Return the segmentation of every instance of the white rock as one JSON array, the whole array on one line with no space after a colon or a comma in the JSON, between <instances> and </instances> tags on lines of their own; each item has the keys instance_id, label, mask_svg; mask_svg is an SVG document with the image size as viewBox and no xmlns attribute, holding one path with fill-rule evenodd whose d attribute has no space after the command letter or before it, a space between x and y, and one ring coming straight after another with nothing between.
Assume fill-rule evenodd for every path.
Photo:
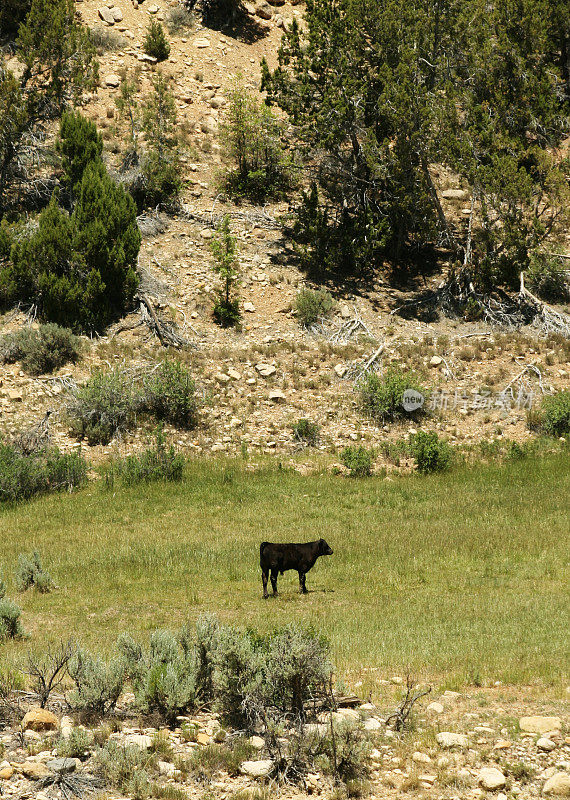
<instances>
[{"instance_id":1,"label":"white rock","mask_svg":"<svg viewBox=\"0 0 570 800\"><path fill-rule=\"evenodd\" d=\"M173 776L175 771L175 765L169 762L162 761L158 761L159 774L164 776L169 777Z\"/></svg>"},{"instance_id":2,"label":"white rock","mask_svg":"<svg viewBox=\"0 0 570 800\"><path fill-rule=\"evenodd\" d=\"M464 748L468 748L468 741L467 736L451 732L441 732L436 735L436 740L442 748L447 749L455 747Z\"/></svg>"},{"instance_id":3,"label":"white rock","mask_svg":"<svg viewBox=\"0 0 570 800\"><path fill-rule=\"evenodd\" d=\"M287 398L284 392L278 389L276 389L269 392L269 399L273 402L278 403L285 402Z\"/></svg>"},{"instance_id":4,"label":"white rock","mask_svg":"<svg viewBox=\"0 0 570 800\"><path fill-rule=\"evenodd\" d=\"M126 746L136 746L142 751L148 750L151 746L153 742L152 736L141 734L129 734L123 738L121 743Z\"/></svg>"},{"instance_id":5,"label":"white rock","mask_svg":"<svg viewBox=\"0 0 570 800\"><path fill-rule=\"evenodd\" d=\"M425 764L429 764L432 760L428 754L417 751L412 754L412 760L416 763Z\"/></svg>"},{"instance_id":6,"label":"white rock","mask_svg":"<svg viewBox=\"0 0 570 800\"><path fill-rule=\"evenodd\" d=\"M106 86L111 88L115 88L119 86L121 82L121 80L119 76L115 74L110 74L105 77L104 81Z\"/></svg>"},{"instance_id":7,"label":"white rock","mask_svg":"<svg viewBox=\"0 0 570 800\"><path fill-rule=\"evenodd\" d=\"M206 38L198 38L194 40L193 44L195 48L202 49L209 48L210 46L210 41Z\"/></svg>"},{"instance_id":8,"label":"white rock","mask_svg":"<svg viewBox=\"0 0 570 800\"><path fill-rule=\"evenodd\" d=\"M110 10L112 15L115 22L121 22L123 19L123 14L121 10L118 8L114 7Z\"/></svg>"},{"instance_id":9,"label":"white rock","mask_svg":"<svg viewBox=\"0 0 570 800\"><path fill-rule=\"evenodd\" d=\"M343 364L337 364L334 368L335 373L338 377L343 378L346 373L347 369L347 367Z\"/></svg>"},{"instance_id":10,"label":"white rock","mask_svg":"<svg viewBox=\"0 0 570 800\"><path fill-rule=\"evenodd\" d=\"M265 760L251 761L245 761L241 764L240 769L241 773L250 777L259 778L268 776L272 771L274 763L272 759L263 759Z\"/></svg>"},{"instance_id":11,"label":"white rock","mask_svg":"<svg viewBox=\"0 0 570 800\"><path fill-rule=\"evenodd\" d=\"M431 357L430 362L430 366L434 367L438 366L442 363L443 359L440 357L436 355L435 355Z\"/></svg>"},{"instance_id":12,"label":"white rock","mask_svg":"<svg viewBox=\"0 0 570 800\"><path fill-rule=\"evenodd\" d=\"M276 366L262 362L255 365L255 369L264 377L268 377L276 372Z\"/></svg>"},{"instance_id":13,"label":"white rock","mask_svg":"<svg viewBox=\"0 0 570 800\"><path fill-rule=\"evenodd\" d=\"M426 708L426 712L432 714L440 714L444 712L444 707L441 703L437 702L431 702Z\"/></svg>"},{"instance_id":14,"label":"white rock","mask_svg":"<svg viewBox=\"0 0 570 800\"><path fill-rule=\"evenodd\" d=\"M500 788L503 788L506 784L506 779L503 773L498 769L494 767L488 767L480 770L478 777L478 784L485 789L489 791L495 791Z\"/></svg>"},{"instance_id":15,"label":"white rock","mask_svg":"<svg viewBox=\"0 0 570 800\"><path fill-rule=\"evenodd\" d=\"M108 7L100 7L98 10L98 15L103 21L109 25L114 25L115 20L113 15L111 11Z\"/></svg>"},{"instance_id":16,"label":"white rock","mask_svg":"<svg viewBox=\"0 0 570 800\"><path fill-rule=\"evenodd\" d=\"M540 737L537 742L537 748L542 751L549 752L556 748L556 743L550 739L544 737Z\"/></svg>"},{"instance_id":17,"label":"white rock","mask_svg":"<svg viewBox=\"0 0 570 800\"><path fill-rule=\"evenodd\" d=\"M373 717L368 718L370 719L366 719L363 726L365 730L371 732L380 730L383 726L381 722L377 719Z\"/></svg>"},{"instance_id":18,"label":"white rock","mask_svg":"<svg viewBox=\"0 0 570 800\"><path fill-rule=\"evenodd\" d=\"M340 316L344 319L348 319L351 317L352 313L348 305L343 303L340 307Z\"/></svg>"},{"instance_id":19,"label":"white rock","mask_svg":"<svg viewBox=\"0 0 570 800\"><path fill-rule=\"evenodd\" d=\"M545 795L564 797L570 797L570 774L566 773L558 772L547 780L543 787L542 793Z\"/></svg>"},{"instance_id":20,"label":"white rock","mask_svg":"<svg viewBox=\"0 0 570 800\"><path fill-rule=\"evenodd\" d=\"M260 750L265 747L265 742L263 738L259 736L250 736L249 742L254 749Z\"/></svg>"},{"instance_id":21,"label":"white rock","mask_svg":"<svg viewBox=\"0 0 570 800\"><path fill-rule=\"evenodd\" d=\"M560 717L548 716L530 716L520 718L519 723L520 730L524 732L539 734L544 734L555 731L561 730L562 723Z\"/></svg>"},{"instance_id":22,"label":"white rock","mask_svg":"<svg viewBox=\"0 0 570 800\"><path fill-rule=\"evenodd\" d=\"M243 310L246 312L250 313L254 313L256 309L253 303L249 301L245 301L243 305Z\"/></svg>"},{"instance_id":23,"label":"white rock","mask_svg":"<svg viewBox=\"0 0 570 800\"><path fill-rule=\"evenodd\" d=\"M442 197L445 199L465 199L467 196L467 191L460 189L447 189L442 192Z\"/></svg>"}]
</instances>

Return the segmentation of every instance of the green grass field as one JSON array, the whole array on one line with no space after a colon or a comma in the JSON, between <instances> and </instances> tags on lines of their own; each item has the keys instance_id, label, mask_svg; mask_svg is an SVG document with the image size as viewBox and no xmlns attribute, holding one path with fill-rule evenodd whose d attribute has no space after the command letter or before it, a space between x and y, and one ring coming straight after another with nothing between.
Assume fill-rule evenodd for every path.
<instances>
[{"instance_id":1,"label":"green grass field","mask_svg":"<svg viewBox=\"0 0 570 800\"><path fill-rule=\"evenodd\" d=\"M110 492L95 484L77 494L53 496L0 512L0 571L14 596L14 571L19 553L38 550L59 588L50 594L27 593L18 597L30 640L3 645L0 658L21 663L24 652L71 635L95 650L107 650L121 630L142 634L156 627L174 627L206 610L227 621L266 630L289 621L311 624L329 636L340 675L359 676L373 690L375 679L403 673L409 665L415 677L431 678L449 686L479 679L560 686L567 680L570 659L570 464L567 452L538 459L460 470L441 476L354 480L325 474L308 477L270 467L255 473L244 470L242 462L193 461L181 486L158 484ZM298 595L296 572L279 578L281 597L263 601L258 556L260 541L301 541L325 537L336 553L319 561L307 578L310 595Z\"/></svg>"}]
</instances>

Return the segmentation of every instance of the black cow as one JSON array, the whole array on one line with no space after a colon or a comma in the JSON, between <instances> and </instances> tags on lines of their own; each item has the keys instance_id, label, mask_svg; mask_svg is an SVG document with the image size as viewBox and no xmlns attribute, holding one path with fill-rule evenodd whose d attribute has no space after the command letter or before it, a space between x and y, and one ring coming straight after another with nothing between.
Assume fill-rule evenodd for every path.
<instances>
[{"instance_id":1,"label":"black cow","mask_svg":"<svg viewBox=\"0 0 570 800\"><path fill-rule=\"evenodd\" d=\"M260 546L260 566L262 571L263 591L264 598L268 598L267 583L270 572L273 596L277 595L277 580L278 574L282 574L287 570L293 569L298 571L300 589L300 593L307 593L305 582L305 575L314 565L319 556L332 555L333 551L324 539L306 543L291 543L283 544L262 542Z\"/></svg>"}]
</instances>

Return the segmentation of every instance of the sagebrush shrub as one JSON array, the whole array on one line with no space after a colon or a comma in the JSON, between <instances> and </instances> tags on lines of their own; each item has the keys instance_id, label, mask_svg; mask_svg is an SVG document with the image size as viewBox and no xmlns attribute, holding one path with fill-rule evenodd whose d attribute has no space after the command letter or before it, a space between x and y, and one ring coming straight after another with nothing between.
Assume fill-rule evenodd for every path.
<instances>
[{"instance_id":1,"label":"sagebrush shrub","mask_svg":"<svg viewBox=\"0 0 570 800\"><path fill-rule=\"evenodd\" d=\"M185 365L177 361L165 360L160 365L158 369L143 380L143 395L142 406L143 410L155 417L157 420L167 422L179 428L190 429L197 425L197 402L195 393L196 387L188 369Z\"/></svg>"},{"instance_id":2,"label":"sagebrush shrub","mask_svg":"<svg viewBox=\"0 0 570 800\"><path fill-rule=\"evenodd\" d=\"M56 448L49 448L28 454L23 454L14 445L0 444L0 502L17 502L29 499L34 496L52 491L71 490L83 485L87 479L87 463L80 453L63 454Z\"/></svg>"},{"instance_id":3,"label":"sagebrush shrub","mask_svg":"<svg viewBox=\"0 0 570 800\"><path fill-rule=\"evenodd\" d=\"M124 661L121 657L105 658L97 657L84 650L79 648L70 660L67 668L75 687L70 697L71 706L77 709L104 715L113 710L121 693L125 678L125 666Z\"/></svg>"},{"instance_id":4,"label":"sagebrush shrub","mask_svg":"<svg viewBox=\"0 0 570 800\"><path fill-rule=\"evenodd\" d=\"M0 599L0 642L6 639L13 639L22 637L24 633L20 618L21 614L21 610L15 602L5 596Z\"/></svg>"},{"instance_id":5,"label":"sagebrush shrub","mask_svg":"<svg viewBox=\"0 0 570 800\"><path fill-rule=\"evenodd\" d=\"M216 709L222 714L236 727L248 726L248 719L246 707L248 698L256 694L262 683L262 666L264 658L262 651L255 648L252 638L247 633L225 626L220 626L217 644L213 654L213 684Z\"/></svg>"},{"instance_id":6,"label":"sagebrush shrub","mask_svg":"<svg viewBox=\"0 0 570 800\"><path fill-rule=\"evenodd\" d=\"M570 433L570 391L566 390L544 398L542 404L542 428L545 433L554 436L561 436Z\"/></svg>"},{"instance_id":7,"label":"sagebrush shrub","mask_svg":"<svg viewBox=\"0 0 570 800\"><path fill-rule=\"evenodd\" d=\"M68 329L52 323L40 325L37 329L23 327L15 332L4 335L0 341L0 356L6 364L20 361L24 370L30 374L34 375L50 373L70 362L75 363L79 358L81 347L81 340Z\"/></svg>"},{"instance_id":8,"label":"sagebrush shrub","mask_svg":"<svg viewBox=\"0 0 570 800\"><path fill-rule=\"evenodd\" d=\"M110 487L114 485L115 480L120 480L125 486L131 486L139 483L163 480L174 482L182 480L185 461L183 455L175 451L174 446L166 447L164 434L159 431L156 438L156 445L145 450L138 454L114 460L111 465L105 473L106 484Z\"/></svg>"},{"instance_id":9,"label":"sagebrush shrub","mask_svg":"<svg viewBox=\"0 0 570 800\"><path fill-rule=\"evenodd\" d=\"M264 682L267 694L267 701L285 713L292 713L303 716L304 703L310 698L324 695L331 678L333 669L329 657L329 647L327 642L311 630L304 630L296 625L290 625L269 635L267 647L267 660L264 675Z\"/></svg>"},{"instance_id":10,"label":"sagebrush shrub","mask_svg":"<svg viewBox=\"0 0 570 800\"><path fill-rule=\"evenodd\" d=\"M323 289L314 290L306 289L301 289L298 293L296 299L296 308L297 318L300 324L304 327L309 328L314 325L320 320L327 317L331 312L335 305L334 299L330 293Z\"/></svg>"},{"instance_id":11,"label":"sagebrush shrub","mask_svg":"<svg viewBox=\"0 0 570 800\"><path fill-rule=\"evenodd\" d=\"M145 38L143 42L143 49L146 54L160 61L166 60L170 54L170 46L168 42L162 24L156 20L150 19Z\"/></svg>"},{"instance_id":12,"label":"sagebrush shrub","mask_svg":"<svg viewBox=\"0 0 570 800\"><path fill-rule=\"evenodd\" d=\"M16 571L16 583L18 591L23 592L30 588L35 588L41 593L49 592L54 585L50 575L43 568L38 551L34 551L31 556L20 555L18 559L18 565Z\"/></svg>"},{"instance_id":13,"label":"sagebrush shrub","mask_svg":"<svg viewBox=\"0 0 570 800\"><path fill-rule=\"evenodd\" d=\"M315 446L318 444L320 428L318 424L307 419L300 419L292 425L293 435L296 440L310 446Z\"/></svg>"},{"instance_id":14,"label":"sagebrush shrub","mask_svg":"<svg viewBox=\"0 0 570 800\"><path fill-rule=\"evenodd\" d=\"M140 394L136 389L132 379L121 369L106 372L97 371L87 381L73 392L67 406L67 411L72 434L80 439L86 438L89 444L107 444L117 433L121 433L131 428L135 421L140 405Z\"/></svg>"},{"instance_id":15,"label":"sagebrush shrub","mask_svg":"<svg viewBox=\"0 0 570 800\"><path fill-rule=\"evenodd\" d=\"M82 760L86 758L94 741L94 737L91 731L78 727L74 727L67 738L63 738L59 739L56 746L57 756L61 758L78 758Z\"/></svg>"},{"instance_id":16,"label":"sagebrush shrub","mask_svg":"<svg viewBox=\"0 0 570 800\"><path fill-rule=\"evenodd\" d=\"M420 431L411 437L409 447L411 454L414 458L419 472L424 473L439 471L443 471L449 468L451 461L452 453L450 445L444 440L439 439L438 434L434 431L430 432Z\"/></svg>"},{"instance_id":17,"label":"sagebrush shrub","mask_svg":"<svg viewBox=\"0 0 570 800\"><path fill-rule=\"evenodd\" d=\"M389 368L381 375L374 372L368 373L359 383L358 390L362 407L364 411L381 424L393 421L408 415L416 416L422 412L422 407L412 412L407 412L403 405L403 398L405 390L411 390L426 397L426 389L421 385L413 372L409 371L402 371L395 368Z\"/></svg>"},{"instance_id":18,"label":"sagebrush shrub","mask_svg":"<svg viewBox=\"0 0 570 800\"><path fill-rule=\"evenodd\" d=\"M156 630L151 635L148 648L144 649L129 636L125 635L119 638L118 645L124 661L127 675L132 685L138 707L146 713L156 711L168 721L173 721L177 715L181 714L193 705L196 694L196 664L193 651L183 647L184 638L165 630Z\"/></svg>"},{"instance_id":19,"label":"sagebrush shrub","mask_svg":"<svg viewBox=\"0 0 570 800\"><path fill-rule=\"evenodd\" d=\"M143 771L149 757L136 745L124 746L110 739L104 747L98 750L95 756L97 770L110 786L130 793L132 777L139 772Z\"/></svg>"},{"instance_id":20,"label":"sagebrush shrub","mask_svg":"<svg viewBox=\"0 0 570 800\"><path fill-rule=\"evenodd\" d=\"M347 446L341 453L340 457L343 464L350 472L351 477L365 477L371 474L373 458L373 453L362 446Z\"/></svg>"}]
</instances>

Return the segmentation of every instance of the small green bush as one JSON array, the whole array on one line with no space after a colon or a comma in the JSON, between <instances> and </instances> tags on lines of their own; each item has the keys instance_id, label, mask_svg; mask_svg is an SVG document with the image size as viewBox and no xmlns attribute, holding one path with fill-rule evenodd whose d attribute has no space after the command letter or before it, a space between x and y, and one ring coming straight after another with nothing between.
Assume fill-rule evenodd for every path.
<instances>
[{"instance_id":1,"label":"small green bush","mask_svg":"<svg viewBox=\"0 0 570 800\"><path fill-rule=\"evenodd\" d=\"M123 746L110 739L104 747L97 752L95 757L96 769L107 784L126 793L139 800L145 800L150 794L150 785L145 767L149 765L149 756L142 751L137 745ZM142 774L142 779L135 780L135 776Z\"/></svg>"},{"instance_id":2,"label":"small green bush","mask_svg":"<svg viewBox=\"0 0 570 800\"><path fill-rule=\"evenodd\" d=\"M243 761L253 759L257 752L245 737L235 737L229 744L215 744L202 747L194 750L187 766L189 770L195 773L197 778L203 780L211 779L217 772L223 771L232 776L240 775L240 767Z\"/></svg>"},{"instance_id":3,"label":"small green bush","mask_svg":"<svg viewBox=\"0 0 570 800\"><path fill-rule=\"evenodd\" d=\"M93 734L84 728L74 727L67 738L60 738L57 743L56 748L57 756L61 758L78 758L83 760L89 755L90 749L93 744L94 740Z\"/></svg>"},{"instance_id":4,"label":"small green bush","mask_svg":"<svg viewBox=\"0 0 570 800\"><path fill-rule=\"evenodd\" d=\"M63 454L55 448L41 450L30 454L23 454L12 445L0 444L0 502L19 502L40 494L67 489L71 490L84 484L87 479L87 464L81 454Z\"/></svg>"},{"instance_id":5,"label":"small green bush","mask_svg":"<svg viewBox=\"0 0 570 800\"><path fill-rule=\"evenodd\" d=\"M4 335L0 340L0 356L6 364L20 361L24 370L30 374L35 375L50 373L70 362L75 363L79 357L81 346L81 340L68 329L52 323L41 325L36 329L30 328L22 328L16 332Z\"/></svg>"},{"instance_id":6,"label":"small green bush","mask_svg":"<svg viewBox=\"0 0 570 800\"><path fill-rule=\"evenodd\" d=\"M213 655L213 685L216 708L231 724L238 728L247 727L249 721L248 716L247 702L250 697L257 694L262 684L262 666L264 662L264 653L255 647L252 637L238 629L221 625L218 632L217 645Z\"/></svg>"},{"instance_id":7,"label":"small green bush","mask_svg":"<svg viewBox=\"0 0 570 800\"><path fill-rule=\"evenodd\" d=\"M412 415L416 416L422 412L422 407L413 412L407 412L403 406L403 395L406 390L413 390L417 393L426 396L426 389L420 385L414 373L407 371L402 371L395 368L388 368L383 375L372 372L367 374L361 381L358 387L362 407L364 411L381 424L393 421L403 417Z\"/></svg>"},{"instance_id":8,"label":"small green bush","mask_svg":"<svg viewBox=\"0 0 570 800\"><path fill-rule=\"evenodd\" d=\"M94 161L98 163L101 159L103 144L102 136L98 133L95 124L78 112L72 111L67 111L62 116L59 133L59 138L56 143L57 149L61 154L64 173L63 184L72 189L78 185L88 164Z\"/></svg>"},{"instance_id":9,"label":"small green bush","mask_svg":"<svg viewBox=\"0 0 570 800\"><path fill-rule=\"evenodd\" d=\"M129 430L134 424L140 405L140 394L136 390L132 379L122 370L117 369L108 372L98 371L73 393L68 403L67 412L72 434L80 439L86 438L89 445L106 444L117 434Z\"/></svg>"},{"instance_id":10,"label":"small green bush","mask_svg":"<svg viewBox=\"0 0 570 800\"><path fill-rule=\"evenodd\" d=\"M266 198L272 196L280 196L290 188L292 183L290 161L286 156L282 141L282 124L275 116L268 106L262 103L242 85L238 81L229 93L229 104L225 120L220 129L221 141L226 154L232 165L224 176L223 185L230 195L235 198L246 197L255 202L261 202Z\"/></svg>"},{"instance_id":11,"label":"small green bush","mask_svg":"<svg viewBox=\"0 0 570 800\"><path fill-rule=\"evenodd\" d=\"M23 592L30 588L34 588L41 593L45 593L50 592L54 585L50 575L43 568L38 551L34 551L31 556L20 555L18 559L18 566L16 572L16 583L18 591Z\"/></svg>"},{"instance_id":12,"label":"small green bush","mask_svg":"<svg viewBox=\"0 0 570 800\"><path fill-rule=\"evenodd\" d=\"M21 614L21 610L17 604L9 598L4 597L0 599L0 642L9 639L21 638L24 634L20 619Z\"/></svg>"},{"instance_id":13,"label":"small green bush","mask_svg":"<svg viewBox=\"0 0 570 800\"><path fill-rule=\"evenodd\" d=\"M570 391L566 390L544 398L542 404L542 429L546 434L554 436L562 436L570 433Z\"/></svg>"},{"instance_id":14,"label":"small green bush","mask_svg":"<svg viewBox=\"0 0 570 800\"><path fill-rule=\"evenodd\" d=\"M143 42L143 49L146 54L160 61L166 60L170 54L170 46L168 42L161 23L155 20L151 19L148 26L145 38Z\"/></svg>"},{"instance_id":15,"label":"small green bush","mask_svg":"<svg viewBox=\"0 0 570 800\"><path fill-rule=\"evenodd\" d=\"M371 475L373 457L373 453L362 446L347 446L341 453L340 457L343 464L350 472L351 477L363 477Z\"/></svg>"},{"instance_id":16,"label":"small green bush","mask_svg":"<svg viewBox=\"0 0 570 800\"><path fill-rule=\"evenodd\" d=\"M329 292L323 289L316 290L302 289L298 293L296 299L296 308L297 318L300 324L304 327L309 328L314 325L321 319L327 317L333 309L335 304L333 297Z\"/></svg>"},{"instance_id":17,"label":"small green bush","mask_svg":"<svg viewBox=\"0 0 570 800\"><path fill-rule=\"evenodd\" d=\"M180 5L168 10L166 20L167 27L170 34L177 34L179 31L193 27L195 23L195 18L193 13L182 5Z\"/></svg>"},{"instance_id":18,"label":"small green bush","mask_svg":"<svg viewBox=\"0 0 570 800\"><path fill-rule=\"evenodd\" d=\"M430 432L420 431L411 437L410 442L410 451L416 462L418 471L422 473L427 473L447 470L450 465L452 452L448 442L440 439L435 431Z\"/></svg>"},{"instance_id":19,"label":"small green bush","mask_svg":"<svg viewBox=\"0 0 570 800\"><path fill-rule=\"evenodd\" d=\"M157 712L170 722L174 721L176 716L183 713L194 704L196 693L196 665L193 648L187 646L187 640L184 631L178 636L167 630L157 630L151 634L148 648L144 649L129 636L125 635L119 638L118 645L126 667L126 674L131 682L138 706L144 713Z\"/></svg>"},{"instance_id":20,"label":"small green bush","mask_svg":"<svg viewBox=\"0 0 570 800\"><path fill-rule=\"evenodd\" d=\"M528 286L534 293L547 302L558 303L566 302L570 297L570 285L567 275L566 266L561 258L557 258L555 254L535 252L531 255L529 269L527 275Z\"/></svg>"},{"instance_id":21,"label":"small green bush","mask_svg":"<svg viewBox=\"0 0 570 800\"><path fill-rule=\"evenodd\" d=\"M185 429L193 429L197 423L197 403L195 393L195 384L188 369L181 362L164 360L157 370L144 379L142 409L160 421L167 422L177 427Z\"/></svg>"},{"instance_id":22,"label":"small green bush","mask_svg":"<svg viewBox=\"0 0 570 800\"><path fill-rule=\"evenodd\" d=\"M311 629L305 630L295 625L290 625L269 635L267 647L267 662L264 675L264 683L266 687L266 703L278 707L284 714L291 713L302 716L305 702L311 697L323 696L331 679L333 669L329 657L329 644Z\"/></svg>"},{"instance_id":23,"label":"small green bush","mask_svg":"<svg viewBox=\"0 0 570 800\"><path fill-rule=\"evenodd\" d=\"M173 446L166 447L164 434L158 430L156 438L156 445L145 450L142 453L115 460L105 474L105 479L107 486L112 487L118 478L124 485L130 486L145 482L151 482L161 480L174 482L182 480L184 465L184 458L182 454L176 452Z\"/></svg>"},{"instance_id":24,"label":"small green bush","mask_svg":"<svg viewBox=\"0 0 570 800\"><path fill-rule=\"evenodd\" d=\"M98 714L102 716L113 710L122 691L125 678L125 666L123 658L99 658L79 648L70 660L67 668L75 687L70 697L70 702L73 708Z\"/></svg>"},{"instance_id":25,"label":"small green bush","mask_svg":"<svg viewBox=\"0 0 570 800\"><path fill-rule=\"evenodd\" d=\"M295 423L293 425L293 435L296 440L310 446L315 446L318 444L320 428L318 424L307 419L300 419Z\"/></svg>"}]
</instances>

